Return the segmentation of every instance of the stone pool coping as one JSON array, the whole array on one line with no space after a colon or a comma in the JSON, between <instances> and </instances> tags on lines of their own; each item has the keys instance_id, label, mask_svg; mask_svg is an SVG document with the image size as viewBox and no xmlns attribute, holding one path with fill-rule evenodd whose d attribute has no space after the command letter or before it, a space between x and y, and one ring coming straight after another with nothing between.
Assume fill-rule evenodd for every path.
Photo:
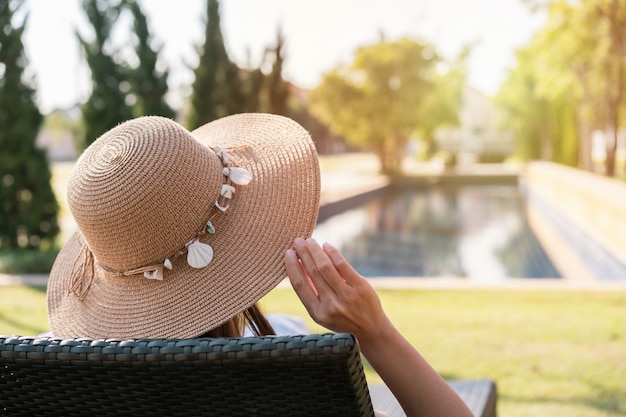
<instances>
[{"instance_id":1,"label":"stone pool coping","mask_svg":"<svg viewBox=\"0 0 626 417\"><path fill-rule=\"evenodd\" d=\"M506 281L482 282L472 281L462 278L420 277L375 277L367 279L374 288L396 290L408 289L437 290L536 290L541 291L545 290L564 291L626 291L626 281L603 281L599 280L589 281L546 278L507 278ZM48 274L22 274L16 275L0 274L0 286L13 286L20 285L46 287L48 279ZM279 284L277 288L289 288L290 284L287 278Z\"/></svg>"}]
</instances>

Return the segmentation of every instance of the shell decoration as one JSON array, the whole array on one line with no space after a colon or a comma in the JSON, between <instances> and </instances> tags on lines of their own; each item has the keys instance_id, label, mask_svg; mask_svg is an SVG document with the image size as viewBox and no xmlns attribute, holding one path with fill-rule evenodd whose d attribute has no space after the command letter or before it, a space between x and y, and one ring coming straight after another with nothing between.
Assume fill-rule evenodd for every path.
<instances>
[{"instance_id":1,"label":"shell decoration","mask_svg":"<svg viewBox=\"0 0 626 417\"><path fill-rule=\"evenodd\" d=\"M147 271L143 273L144 277L150 279L155 279L160 281L163 280L163 267L159 267L152 271Z\"/></svg>"},{"instance_id":2,"label":"shell decoration","mask_svg":"<svg viewBox=\"0 0 626 417\"><path fill-rule=\"evenodd\" d=\"M223 174L229 176L230 180L234 183L238 185L246 185L250 183L253 178L252 174L244 168L236 167L223 167Z\"/></svg>"},{"instance_id":3,"label":"shell decoration","mask_svg":"<svg viewBox=\"0 0 626 417\"><path fill-rule=\"evenodd\" d=\"M224 197L229 199L232 198L232 194L235 192L235 188L232 186L228 184L223 184L221 190L220 194Z\"/></svg>"},{"instance_id":4,"label":"shell decoration","mask_svg":"<svg viewBox=\"0 0 626 417\"><path fill-rule=\"evenodd\" d=\"M222 161L223 163L227 163L228 159L228 155L227 151L223 148L218 146L218 147L215 148L216 154Z\"/></svg>"},{"instance_id":5,"label":"shell decoration","mask_svg":"<svg viewBox=\"0 0 626 417\"><path fill-rule=\"evenodd\" d=\"M171 261L168 257L164 262L164 265L167 269L172 270L173 268L173 266Z\"/></svg>"},{"instance_id":6,"label":"shell decoration","mask_svg":"<svg viewBox=\"0 0 626 417\"><path fill-rule=\"evenodd\" d=\"M189 244L187 248L188 252L187 257L187 261L190 266L198 269L206 267L212 261L213 257L213 249L210 245L200 242L197 238Z\"/></svg>"},{"instance_id":7,"label":"shell decoration","mask_svg":"<svg viewBox=\"0 0 626 417\"><path fill-rule=\"evenodd\" d=\"M215 206L223 212L227 212L226 211L229 207L229 205L224 206L220 205L218 201L216 201L215 204Z\"/></svg>"},{"instance_id":8,"label":"shell decoration","mask_svg":"<svg viewBox=\"0 0 626 417\"><path fill-rule=\"evenodd\" d=\"M210 264L213 258L213 249L210 245L203 243L196 237L185 245L187 249L187 263L192 267L198 269L204 268ZM229 179L232 184L241 185L247 185L252 181L253 175L246 168L226 166L229 158L227 151L223 148L216 146L215 151L217 156L222 160L223 166L222 173ZM162 265L154 267L155 269L143 272L144 278L159 280L163 280L164 274L164 267L171 271L173 267L171 259L166 258ZM221 186L220 196L226 199L231 199L236 189L231 184L225 183ZM206 225L205 231L210 234L215 234L215 227L209 219ZM218 199L214 204L220 211L224 212L229 208L229 204L221 205Z\"/></svg>"}]
</instances>

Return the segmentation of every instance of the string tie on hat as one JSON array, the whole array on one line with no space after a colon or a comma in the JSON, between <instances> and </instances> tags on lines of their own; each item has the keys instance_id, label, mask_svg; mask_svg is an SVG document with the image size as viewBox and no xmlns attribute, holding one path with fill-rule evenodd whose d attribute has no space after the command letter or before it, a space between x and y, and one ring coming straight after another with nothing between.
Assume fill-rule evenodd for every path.
<instances>
[{"instance_id":1,"label":"string tie on hat","mask_svg":"<svg viewBox=\"0 0 626 417\"><path fill-rule=\"evenodd\" d=\"M80 300L84 299L92 283L94 274L94 258L93 254L85 241L83 241L81 248L72 265L71 279L68 288L68 294L73 293ZM78 262L82 258L83 260L77 268ZM82 239L82 235L79 235L78 240ZM87 283L84 281L88 277Z\"/></svg>"},{"instance_id":2,"label":"string tie on hat","mask_svg":"<svg viewBox=\"0 0 626 417\"><path fill-rule=\"evenodd\" d=\"M130 270L120 271L102 264L96 260L88 245L84 241L80 251L74 261L72 269L70 282L68 288L68 294L73 293L80 300L84 299L92 283L94 276L94 266L96 262L104 270L116 276L127 276L142 274L149 279L163 280L165 268L169 270L173 270L173 261L186 253L188 265L194 268L200 269L209 265L213 258L213 247L199 240L205 236L217 233L213 221L219 213L225 212L229 207L228 201L230 201L235 191L233 184L242 186L250 183L253 178L252 174L244 168L233 166L229 163L229 156L225 148L220 147L212 148L220 159L223 167L224 182L221 187L219 195L213 205L219 210L214 210L203 228L189 241L173 254L160 263L144 266ZM77 265L82 258L83 262L78 266ZM248 146L242 146L234 149L242 148Z\"/></svg>"}]
</instances>

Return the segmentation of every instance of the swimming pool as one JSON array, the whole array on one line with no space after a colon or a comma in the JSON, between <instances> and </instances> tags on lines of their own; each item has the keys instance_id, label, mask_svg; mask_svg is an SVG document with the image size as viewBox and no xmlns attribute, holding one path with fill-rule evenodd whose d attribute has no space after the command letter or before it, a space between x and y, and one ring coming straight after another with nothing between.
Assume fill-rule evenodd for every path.
<instances>
[{"instance_id":1,"label":"swimming pool","mask_svg":"<svg viewBox=\"0 0 626 417\"><path fill-rule=\"evenodd\" d=\"M526 204L524 195L517 184L452 185L405 185L388 187L357 207L351 208L324 219L317 226L313 236L320 242L328 241L338 247L357 270L365 277L460 277L482 282L500 281L509 278L560 278L559 274L543 249L529 226L525 211Z\"/></svg>"}]
</instances>

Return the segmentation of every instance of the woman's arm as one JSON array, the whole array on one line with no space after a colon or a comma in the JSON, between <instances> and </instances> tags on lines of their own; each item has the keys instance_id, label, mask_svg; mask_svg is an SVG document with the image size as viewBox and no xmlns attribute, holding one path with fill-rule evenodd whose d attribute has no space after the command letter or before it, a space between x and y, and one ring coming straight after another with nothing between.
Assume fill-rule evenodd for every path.
<instances>
[{"instance_id":1,"label":"woman's arm","mask_svg":"<svg viewBox=\"0 0 626 417\"><path fill-rule=\"evenodd\" d=\"M456 393L398 331L385 314L377 294L368 281L355 271L336 248L326 243L322 249L313 239L304 240L299 238L294 241L294 249L286 252L285 263L292 286L313 319L319 324L333 331L354 333L359 342L361 351L392 392L408 416L472 416L471 412Z\"/></svg>"}]
</instances>

